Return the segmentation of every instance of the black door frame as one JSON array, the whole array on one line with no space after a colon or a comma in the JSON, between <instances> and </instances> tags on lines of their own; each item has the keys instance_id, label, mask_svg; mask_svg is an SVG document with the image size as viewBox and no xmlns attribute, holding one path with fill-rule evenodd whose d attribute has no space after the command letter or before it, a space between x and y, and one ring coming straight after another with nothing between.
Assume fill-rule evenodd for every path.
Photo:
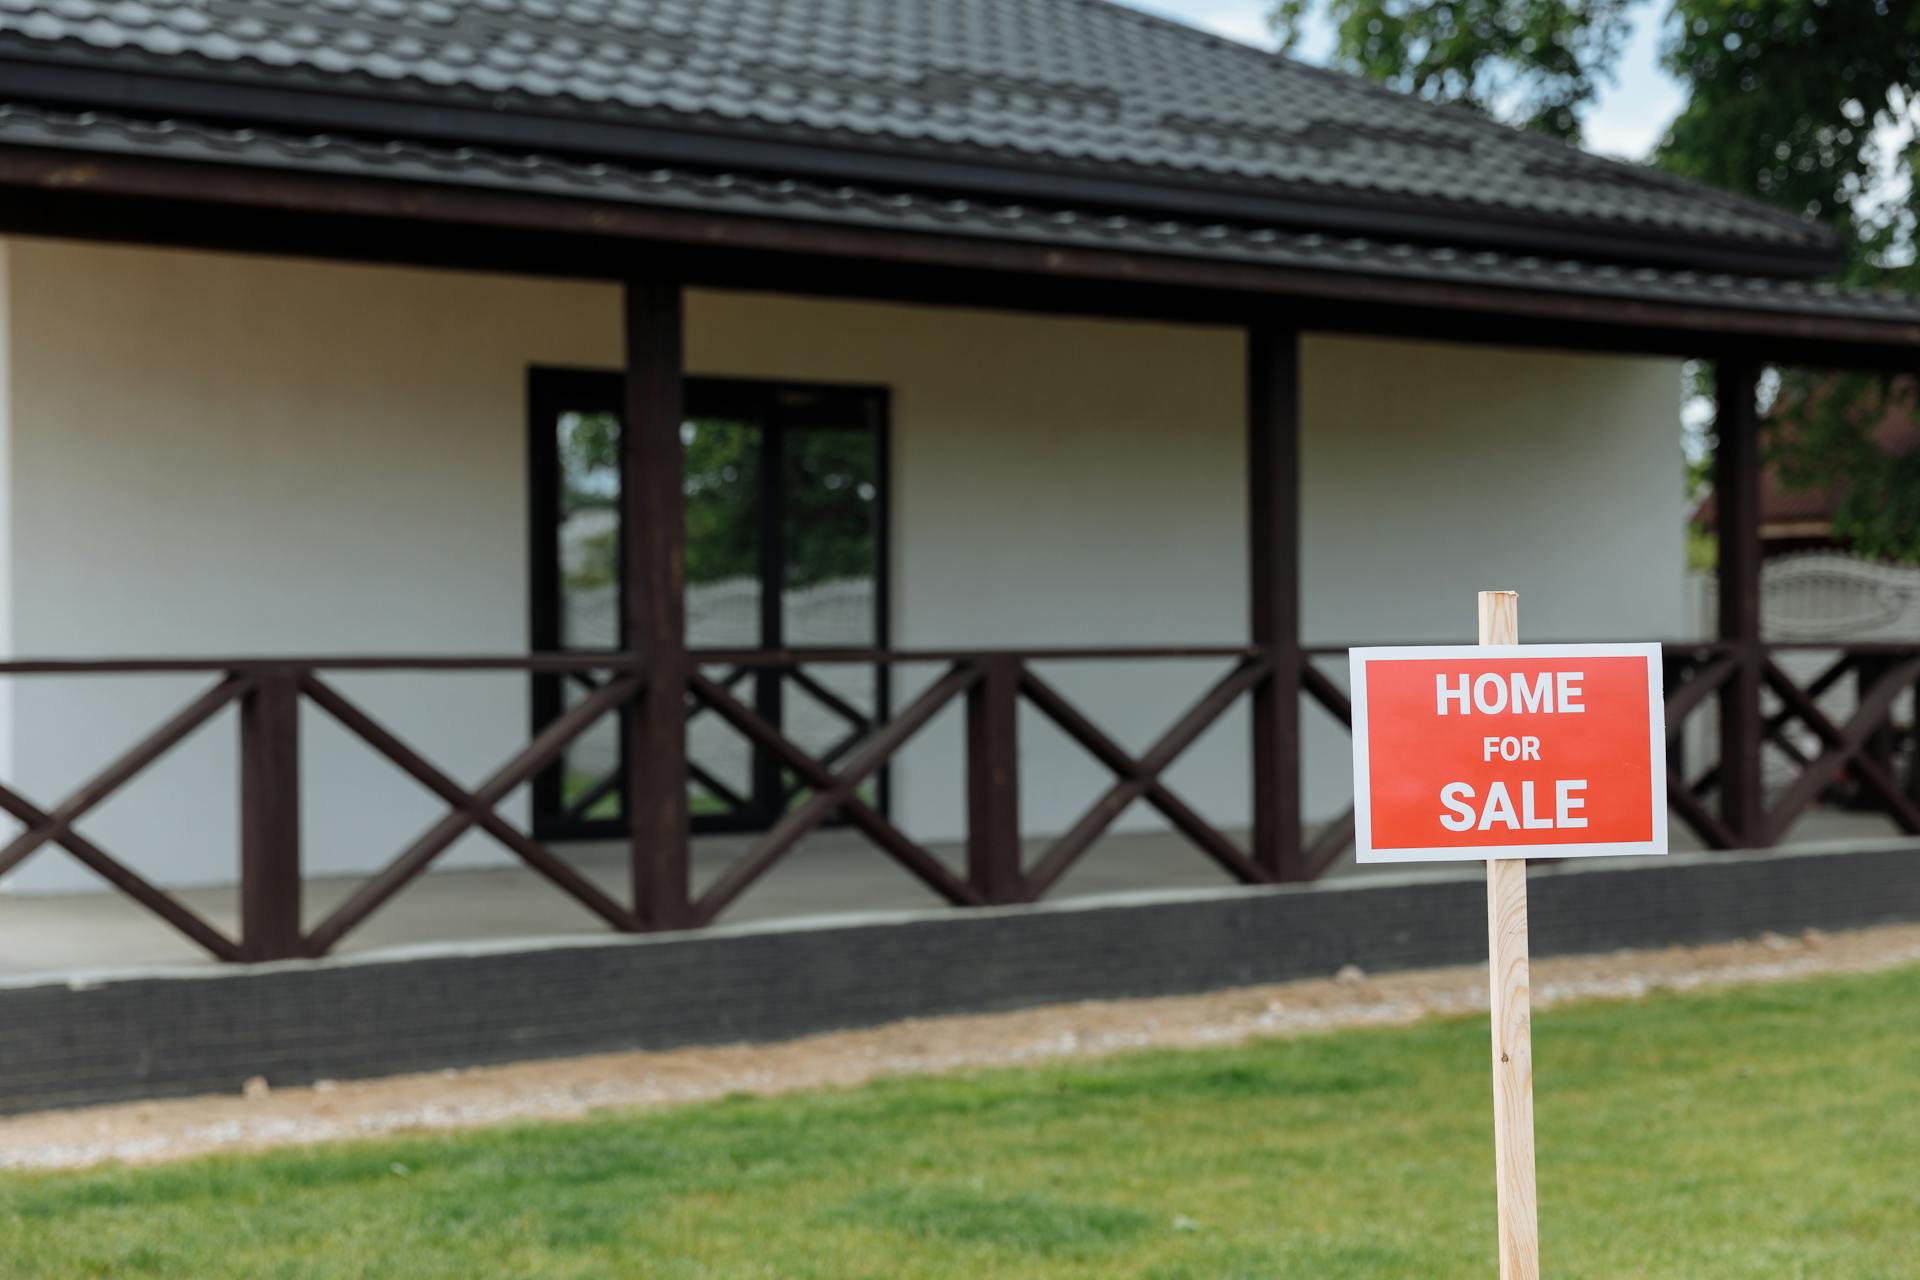
<instances>
[{"instance_id":1,"label":"black door frame","mask_svg":"<svg viewBox=\"0 0 1920 1280\"><path fill-rule=\"evenodd\" d=\"M890 392L885 386L780 380L691 377L685 380L686 417L732 418L757 425L761 432L761 483L758 501L761 648L784 648L783 584L787 552L783 538L785 441L790 429L865 427L872 439L876 488L874 504L874 649L885 650L890 644ZM615 370L533 365L527 379L529 530L530 646L536 654L562 650L559 528L560 472L552 425L563 411L621 414L625 377ZM627 834L624 758L614 791L622 796L620 818L566 817L563 801L564 763L543 770L533 781L533 823L536 839L613 839ZM748 808L692 815L691 826L700 833L755 831L771 825L785 809L787 782L777 760L758 746L753 751L753 785ZM531 682L531 730L536 733L563 711L563 675L539 674ZM783 723L784 679L781 671L765 670L753 675L755 711L775 725ZM886 720L891 696L890 667L875 663L875 724ZM884 769L877 779L879 810L889 811L889 779ZM623 521L630 487L621 477L620 510ZM626 574L617 571L616 591L625 591ZM624 629L625 609L616 610Z\"/></svg>"}]
</instances>

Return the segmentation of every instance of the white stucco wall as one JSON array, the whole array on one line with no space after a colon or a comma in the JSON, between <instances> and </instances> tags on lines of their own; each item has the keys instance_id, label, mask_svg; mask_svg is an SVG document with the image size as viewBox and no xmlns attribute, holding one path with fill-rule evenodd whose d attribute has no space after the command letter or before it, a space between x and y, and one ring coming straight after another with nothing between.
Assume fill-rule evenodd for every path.
<instances>
[{"instance_id":1,"label":"white stucco wall","mask_svg":"<svg viewBox=\"0 0 1920 1280\"><path fill-rule=\"evenodd\" d=\"M67 656L524 651L526 644L525 368L532 362L607 364L618 360L618 294L584 285L19 240L11 244L13 422L4 493L11 507L13 654ZM134 868L171 884L230 880L237 869L235 727L228 711L80 825ZM206 679L102 677L19 680L11 732L20 787L49 805L192 697ZM315 871L370 869L391 858L445 807L311 708L303 714L305 857ZM339 676L338 685L456 777L472 785L525 741L527 700L522 676ZM20 872L18 888L91 887L98 882L58 850L45 850ZM453 862L497 855L475 838L448 854Z\"/></svg>"},{"instance_id":2,"label":"white stucco wall","mask_svg":"<svg viewBox=\"0 0 1920 1280\"><path fill-rule=\"evenodd\" d=\"M1247 634L1240 343L1229 331L755 296L698 298L690 308L688 365L702 372L879 383L892 387L893 639L901 648L1241 643ZM1041 672L1123 744L1142 749L1225 669L1224 663L1050 663ZM895 795L912 832L941 839L964 831L963 716L956 706L935 720L896 758ZM1111 782L1111 775L1023 703L1022 810L1028 828L1046 832L1066 827ZM1174 780L1201 812L1239 821L1246 807L1245 721L1229 715L1181 761ZM936 673L924 667L903 672L894 699L901 706ZM1125 815L1122 826L1150 819L1143 811Z\"/></svg>"},{"instance_id":3,"label":"white stucco wall","mask_svg":"<svg viewBox=\"0 0 1920 1280\"><path fill-rule=\"evenodd\" d=\"M723 295L691 306L689 365L701 371L884 383L894 388L895 642L911 646L1242 643L1247 633L1242 339L1236 331ZM1678 423L1681 378L1674 362L1310 336L1303 347L1303 633L1310 644L1473 638L1475 591L1497 585L1524 593L1523 635L1531 640L1671 637L1683 634L1684 494ZM1143 749L1225 669L1217 663L1053 663L1043 672L1124 744ZM1023 706L1023 815L1035 830L1057 830L1075 819L1111 776ZM947 837L964 829L957 714L946 715L904 754L897 781L905 812L924 833ZM1231 713L1181 759L1169 778L1204 814L1240 824L1247 816L1246 719ZM1307 812L1330 817L1347 805L1350 769L1345 731L1314 709L1306 712ZM1120 825L1152 824L1139 805Z\"/></svg>"},{"instance_id":4,"label":"white stucco wall","mask_svg":"<svg viewBox=\"0 0 1920 1280\"><path fill-rule=\"evenodd\" d=\"M524 376L529 363L614 366L618 357L618 293L604 286L18 241L11 244L12 428L1 492L12 534L13 654L518 651L526 642ZM1231 331L727 294L689 298L688 367L695 373L883 383L892 388L893 634L899 646L1232 643L1246 636L1241 339ZM1310 641L1466 636L1475 588L1519 587L1528 639L1679 634L1683 577L1677 368L1670 363L1311 338L1304 353L1305 619ZM232 726L224 721L82 825L142 869L174 883L230 877L233 865ZM23 682L9 731L22 787L50 801L192 694L192 681ZM366 869L387 859L437 811L416 787L307 712L307 858L315 871ZM524 741L525 684L509 677L343 679L425 752L471 782ZM1120 740L1142 748L1220 671L1218 664L1059 664L1044 672ZM897 797L907 827L931 838L959 831L964 800L957 714L933 723L900 761ZM1057 830L1098 794L1106 774L1029 712L1022 770L1029 827ZM1175 769L1172 780L1204 813L1235 824L1246 810L1245 719L1230 716ZM1327 814L1345 805L1345 738L1317 728L1308 745L1310 809ZM25 888L75 883L56 855L42 855L19 882Z\"/></svg>"},{"instance_id":5,"label":"white stucco wall","mask_svg":"<svg viewBox=\"0 0 1920 1280\"><path fill-rule=\"evenodd\" d=\"M1475 596L1478 589L1515 589L1521 595L1521 638L1529 642L1685 637L1684 471L1679 434L1681 374L1672 361L1310 337L1303 360L1303 633L1308 643L1472 642L1476 634ZM1346 734L1315 708L1303 748L1309 814L1343 810L1351 794Z\"/></svg>"}]
</instances>

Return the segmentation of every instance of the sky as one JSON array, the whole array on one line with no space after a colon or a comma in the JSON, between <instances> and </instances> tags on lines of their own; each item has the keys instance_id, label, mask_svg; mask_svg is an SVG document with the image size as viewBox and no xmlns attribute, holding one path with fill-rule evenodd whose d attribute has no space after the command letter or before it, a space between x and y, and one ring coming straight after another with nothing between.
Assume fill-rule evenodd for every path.
<instances>
[{"instance_id":1,"label":"sky","mask_svg":"<svg viewBox=\"0 0 1920 1280\"><path fill-rule=\"evenodd\" d=\"M1634 33L1612 84L1608 84L1582 120L1588 149L1631 159L1645 158L1684 103L1682 88L1661 69L1658 57L1662 23L1668 0L1645 0L1636 7ZM1275 42L1264 18L1271 0L1121 0L1135 7L1171 17L1243 42L1271 48ZM1331 32L1323 26L1307 32L1296 54L1312 62L1323 59L1331 46Z\"/></svg>"}]
</instances>

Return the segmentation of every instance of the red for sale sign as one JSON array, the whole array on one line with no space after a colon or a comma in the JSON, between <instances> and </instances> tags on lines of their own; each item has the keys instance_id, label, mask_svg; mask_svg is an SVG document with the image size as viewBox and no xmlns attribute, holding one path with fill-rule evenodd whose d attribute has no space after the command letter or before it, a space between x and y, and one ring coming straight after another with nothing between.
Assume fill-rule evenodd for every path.
<instances>
[{"instance_id":1,"label":"red for sale sign","mask_svg":"<svg viewBox=\"0 0 1920 1280\"><path fill-rule=\"evenodd\" d=\"M1358 860L1363 863L1652 854L1667 852L1665 739L1660 648L1651 644L1544 645L1359 648L1351 650L1355 811Z\"/></svg>"}]
</instances>

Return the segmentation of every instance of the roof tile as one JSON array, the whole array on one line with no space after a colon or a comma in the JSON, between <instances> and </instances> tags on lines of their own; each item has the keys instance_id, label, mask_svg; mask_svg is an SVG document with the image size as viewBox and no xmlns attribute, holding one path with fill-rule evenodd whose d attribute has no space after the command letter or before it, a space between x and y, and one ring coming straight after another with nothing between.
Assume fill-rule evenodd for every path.
<instances>
[{"instance_id":1,"label":"roof tile","mask_svg":"<svg viewBox=\"0 0 1920 1280\"><path fill-rule=\"evenodd\" d=\"M1499 127L1460 109L1442 108L1098 0L891 0L883 5L830 0L479 0L457 5L437 0L0 0L0 53L170 74L213 75L229 82L285 85L290 68L307 71L307 86L573 119L728 130L795 143L1003 163L1042 172L1058 168L1254 195L1399 202L1398 208L1436 208L1811 253L1831 245L1827 232L1785 213Z\"/></svg>"}]
</instances>

